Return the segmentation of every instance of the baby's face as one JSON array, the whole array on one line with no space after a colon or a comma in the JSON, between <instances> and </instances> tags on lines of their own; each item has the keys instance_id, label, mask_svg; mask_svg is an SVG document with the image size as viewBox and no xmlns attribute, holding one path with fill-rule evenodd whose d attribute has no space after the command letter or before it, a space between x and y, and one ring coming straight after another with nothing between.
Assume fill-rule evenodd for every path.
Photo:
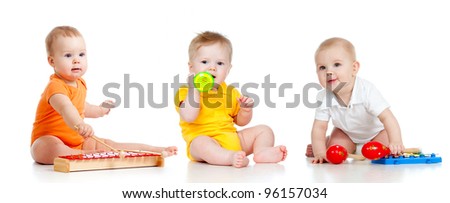
<instances>
[{"instance_id":1,"label":"baby's face","mask_svg":"<svg viewBox=\"0 0 450 203\"><path fill-rule=\"evenodd\" d=\"M228 74L231 67L230 50L229 52L228 48L219 43L215 43L210 45L202 46L198 49L193 59L189 63L190 73L196 74L200 72L204 72L205 71L211 73L214 78L216 86L224 82Z\"/></svg>"},{"instance_id":2,"label":"baby's face","mask_svg":"<svg viewBox=\"0 0 450 203\"><path fill-rule=\"evenodd\" d=\"M50 64L54 69L56 74L60 77L67 82L72 82L83 76L87 69L87 61L86 48L84 40L82 37L58 37L52 46L53 54L48 59Z\"/></svg>"},{"instance_id":3,"label":"baby's face","mask_svg":"<svg viewBox=\"0 0 450 203\"><path fill-rule=\"evenodd\" d=\"M322 50L318 52L315 58L317 75L320 83L324 88L335 91L335 88L341 85L342 91L351 91L353 86L354 81L357 72L359 68L359 63L343 48L339 46L333 46ZM340 83L345 83L345 86L342 86L343 84Z\"/></svg>"}]
</instances>

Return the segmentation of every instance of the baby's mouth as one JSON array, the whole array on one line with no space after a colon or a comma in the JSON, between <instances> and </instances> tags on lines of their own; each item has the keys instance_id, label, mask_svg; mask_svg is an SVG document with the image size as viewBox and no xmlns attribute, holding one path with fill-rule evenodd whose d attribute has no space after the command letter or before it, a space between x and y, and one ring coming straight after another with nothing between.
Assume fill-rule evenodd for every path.
<instances>
[{"instance_id":1,"label":"baby's mouth","mask_svg":"<svg viewBox=\"0 0 450 203\"><path fill-rule=\"evenodd\" d=\"M83 69L79 68L72 68L71 71L81 71Z\"/></svg>"}]
</instances>

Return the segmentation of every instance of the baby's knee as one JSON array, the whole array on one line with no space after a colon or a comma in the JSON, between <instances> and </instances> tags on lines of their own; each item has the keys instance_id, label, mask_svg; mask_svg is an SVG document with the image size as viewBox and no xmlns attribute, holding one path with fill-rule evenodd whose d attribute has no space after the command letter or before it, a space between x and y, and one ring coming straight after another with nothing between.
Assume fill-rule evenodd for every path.
<instances>
[{"instance_id":1,"label":"baby's knee","mask_svg":"<svg viewBox=\"0 0 450 203\"><path fill-rule=\"evenodd\" d=\"M42 164L53 164L54 158L55 158L60 155L63 154L65 146L63 142L58 138L54 136L48 135L39 138L34 141L30 148L32 158L33 158L35 162Z\"/></svg>"},{"instance_id":2,"label":"baby's knee","mask_svg":"<svg viewBox=\"0 0 450 203\"><path fill-rule=\"evenodd\" d=\"M53 164L53 161L54 157L49 156L50 152L49 151L51 145L46 141L50 141L49 139L40 137L43 139L38 139L35 141L33 143L30 148L30 152L32 157L35 162L42 164Z\"/></svg>"},{"instance_id":3,"label":"baby's knee","mask_svg":"<svg viewBox=\"0 0 450 203\"><path fill-rule=\"evenodd\" d=\"M258 125L254 127L260 130L260 131L265 133L273 135L274 134L272 129L268 126L263 124L260 125Z\"/></svg>"},{"instance_id":4,"label":"baby's knee","mask_svg":"<svg viewBox=\"0 0 450 203\"><path fill-rule=\"evenodd\" d=\"M190 144L191 148L192 146L196 147L197 145L201 146L207 144L205 143L213 142L218 143L215 140L208 136L203 135L199 135L201 136L198 136L193 139L192 140Z\"/></svg>"}]
</instances>

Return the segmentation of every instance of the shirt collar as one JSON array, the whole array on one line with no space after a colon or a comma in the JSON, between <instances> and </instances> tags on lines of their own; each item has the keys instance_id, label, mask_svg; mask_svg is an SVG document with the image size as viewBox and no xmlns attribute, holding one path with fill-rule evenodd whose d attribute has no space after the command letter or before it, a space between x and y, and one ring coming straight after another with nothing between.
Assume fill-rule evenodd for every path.
<instances>
[{"instance_id":1,"label":"shirt collar","mask_svg":"<svg viewBox=\"0 0 450 203\"><path fill-rule=\"evenodd\" d=\"M356 77L355 80L351 96L348 106L349 109L352 105L361 103L363 102L362 93L362 89L360 84L361 82L359 77ZM324 99L325 98L322 102L328 102L326 98L331 98L331 106L336 106L343 107L347 108L347 106L344 106L340 104L339 100L335 94L331 91L325 89L324 91L325 95Z\"/></svg>"}]
</instances>

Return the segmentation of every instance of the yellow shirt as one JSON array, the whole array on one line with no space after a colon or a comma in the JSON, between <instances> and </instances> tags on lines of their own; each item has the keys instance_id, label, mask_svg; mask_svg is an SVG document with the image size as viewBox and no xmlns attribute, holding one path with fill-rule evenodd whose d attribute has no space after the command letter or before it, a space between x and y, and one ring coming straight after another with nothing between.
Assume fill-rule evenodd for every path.
<instances>
[{"instance_id":1,"label":"yellow shirt","mask_svg":"<svg viewBox=\"0 0 450 203\"><path fill-rule=\"evenodd\" d=\"M183 137L188 144L196 137L200 135L204 135L212 137L218 135L226 133L236 133L236 129L234 125L234 120L240 109L237 99L241 96L238 90L237 90L232 86L228 86L224 83L222 83L217 90L211 90L208 92L200 93L200 111L196 120L192 122L185 122L180 118L179 124L182 130ZM184 100L187 99L188 89L185 85L178 90L178 91L175 97L176 110L179 112Z\"/></svg>"}]
</instances>

